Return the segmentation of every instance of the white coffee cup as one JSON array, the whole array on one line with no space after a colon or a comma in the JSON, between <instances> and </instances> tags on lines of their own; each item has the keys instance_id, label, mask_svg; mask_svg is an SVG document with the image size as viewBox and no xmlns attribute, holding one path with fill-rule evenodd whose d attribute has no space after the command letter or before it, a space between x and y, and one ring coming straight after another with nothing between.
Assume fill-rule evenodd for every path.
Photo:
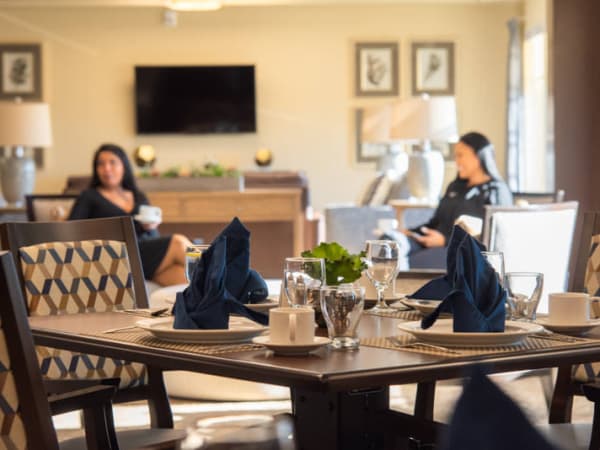
<instances>
[{"instance_id":1,"label":"white coffee cup","mask_svg":"<svg viewBox=\"0 0 600 450\"><path fill-rule=\"evenodd\" d=\"M314 310L309 307L277 307L269 310L269 319L270 341L275 344L288 345L308 345L314 343L315 331L315 317Z\"/></svg>"},{"instance_id":2,"label":"white coffee cup","mask_svg":"<svg viewBox=\"0 0 600 450\"><path fill-rule=\"evenodd\" d=\"M139 210L139 215L142 220L148 222L156 223L156 222L160 223L162 220L162 211L160 207L148 205L140 205Z\"/></svg>"},{"instance_id":3,"label":"white coffee cup","mask_svg":"<svg viewBox=\"0 0 600 450\"><path fill-rule=\"evenodd\" d=\"M550 293L548 297L549 301L549 307L548 320L554 324L579 324L589 321L590 317L590 298L588 294L584 293L568 292L562 293Z\"/></svg>"}]
</instances>

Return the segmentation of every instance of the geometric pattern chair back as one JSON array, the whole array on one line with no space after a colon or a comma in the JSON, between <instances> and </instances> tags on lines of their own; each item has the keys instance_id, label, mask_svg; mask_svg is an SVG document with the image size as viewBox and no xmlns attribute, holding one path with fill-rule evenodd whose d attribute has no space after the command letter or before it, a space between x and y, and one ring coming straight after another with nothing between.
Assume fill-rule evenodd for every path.
<instances>
[{"instance_id":1,"label":"geometric pattern chair back","mask_svg":"<svg viewBox=\"0 0 600 450\"><path fill-rule=\"evenodd\" d=\"M27 305L30 316L100 312L135 308L135 304L132 277L126 248L124 242L101 240L70 242L52 242L23 247L19 249ZM140 386L146 382L146 369L145 365L109 358L38 346L37 353L43 375L51 379L119 377L121 388Z\"/></svg>"},{"instance_id":2,"label":"geometric pattern chair back","mask_svg":"<svg viewBox=\"0 0 600 450\"><path fill-rule=\"evenodd\" d=\"M26 309L21 292L18 287L18 279L12 256L6 252L0 252L0 334L0 447L8 449L45 449L58 450L58 443L38 366L34 356L33 341L27 319Z\"/></svg>"},{"instance_id":3,"label":"geometric pattern chair back","mask_svg":"<svg viewBox=\"0 0 600 450\"><path fill-rule=\"evenodd\" d=\"M573 278L571 285L571 290L587 292L591 296L600 295L600 212L585 212L584 217L581 235ZM600 362L586 363L573 366L572 376L576 381L586 383L600 381Z\"/></svg>"},{"instance_id":4,"label":"geometric pattern chair back","mask_svg":"<svg viewBox=\"0 0 600 450\"><path fill-rule=\"evenodd\" d=\"M585 291L591 296L600 296L600 234L596 234L591 237L589 255L587 260L585 277L584 282Z\"/></svg>"},{"instance_id":5,"label":"geometric pattern chair back","mask_svg":"<svg viewBox=\"0 0 600 450\"><path fill-rule=\"evenodd\" d=\"M135 308L135 302L132 276L125 244L118 241L90 240L71 242L52 242L23 247L19 248L27 304L30 316L94 312L101 312Z\"/></svg>"}]
</instances>

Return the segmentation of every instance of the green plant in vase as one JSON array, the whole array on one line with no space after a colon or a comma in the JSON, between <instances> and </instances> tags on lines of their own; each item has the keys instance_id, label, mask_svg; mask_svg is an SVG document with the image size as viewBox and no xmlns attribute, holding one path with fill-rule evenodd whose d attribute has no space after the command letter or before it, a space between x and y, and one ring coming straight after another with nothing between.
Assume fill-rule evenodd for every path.
<instances>
[{"instance_id":1,"label":"green plant in vase","mask_svg":"<svg viewBox=\"0 0 600 450\"><path fill-rule=\"evenodd\" d=\"M367 268L363 259L367 254L363 251L358 254L350 254L347 249L335 241L330 243L321 243L316 247L301 253L301 257L306 257L323 258L325 262L325 284L331 286L352 283L360 278L363 270ZM320 310L319 294L319 290L314 290L308 293L308 303L312 305L315 310L317 322L321 328L326 326Z\"/></svg>"}]
</instances>

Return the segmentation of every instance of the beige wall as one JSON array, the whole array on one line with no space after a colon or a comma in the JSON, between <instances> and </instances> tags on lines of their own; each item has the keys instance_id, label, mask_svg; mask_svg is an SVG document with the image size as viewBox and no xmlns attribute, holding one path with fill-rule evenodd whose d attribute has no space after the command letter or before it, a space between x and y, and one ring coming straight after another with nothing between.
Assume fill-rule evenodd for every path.
<instances>
[{"instance_id":1,"label":"beige wall","mask_svg":"<svg viewBox=\"0 0 600 450\"><path fill-rule=\"evenodd\" d=\"M373 174L374 165L355 163L354 108L391 99L366 99L354 97L353 43L359 41L397 41L400 46L400 97L410 96L410 40L450 40L456 43L456 90L460 131L478 129L489 135L497 147L500 167L504 166L505 91L507 32L505 22L512 16L521 14L518 4L435 5L226 8L217 12L180 14L178 28L166 28L161 25L161 9L104 8L54 9L0 8L0 42L41 42L43 46L44 70L44 99L51 103L55 145L48 151L45 169L39 172L36 192L60 191L67 175L88 173L92 151L102 142L113 141L131 150L140 144L154 144L158 154L158 167L162 169L175 164L216 160L245 169L253 168L253 153L264 145L274 150L274 169L301 169L307 172L311 184L314 206L321 209L326 203L353 201ZM136 136L134 131L133 66L140 64L256 64L258 133L228 136Z\"/></svg>"}]
</instances>

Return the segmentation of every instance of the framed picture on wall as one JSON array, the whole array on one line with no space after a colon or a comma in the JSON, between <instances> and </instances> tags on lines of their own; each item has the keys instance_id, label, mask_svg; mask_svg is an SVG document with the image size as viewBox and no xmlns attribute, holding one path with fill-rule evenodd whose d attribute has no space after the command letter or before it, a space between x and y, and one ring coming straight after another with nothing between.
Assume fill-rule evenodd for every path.
<instances>
[{"instance_id":1,"label":"framed picture on wall","mask_svg":"<svg viewBox=\"0 0 600 450\"><path fill-rule=\"evenodd\" d=\"M414 42L411 47L412 53L412 94L416 96L425 93L432 95L454 95L454 43L450 42Z\"/></svg>"},{"instance_id":2,"label":"framed picture on wall","mask_svg":"<svg viewBox=\"0 0 600 450\"><path fill-rule=\"evenodd\" d=\"M0 44L0 99L11 99L19 96L25 100L37 100L41 99L41 56L39 44Z\"/></svg>"},{"instance_id":3,"label":"framed picture on wall","mask_svg":"<svg viewBox=\"0 0 600 450\"><path fill-rule=\"evenodd\" d=\"M378 43L370 42L368 43L357 43L355 47L355 55L356 75L355 73L356 87L355 92L357 96L389 96L398 95L398 45L394 42L380 42Z\"/></svg>"},{"instance_id":4,"label":"framed picture on wall","mask_svg":"<svg viewBox=\"0 0 600 450\"><path fill-rule=\"evenodd\" d=\"M357 109L355 115L356 145L356 158L357 162L372 162L377 160L382 155L386 153L388 146L386 143L381 143L363 142L362 130L361 127L363 116L363 109Z\"/></svg>"}]
</instances>

